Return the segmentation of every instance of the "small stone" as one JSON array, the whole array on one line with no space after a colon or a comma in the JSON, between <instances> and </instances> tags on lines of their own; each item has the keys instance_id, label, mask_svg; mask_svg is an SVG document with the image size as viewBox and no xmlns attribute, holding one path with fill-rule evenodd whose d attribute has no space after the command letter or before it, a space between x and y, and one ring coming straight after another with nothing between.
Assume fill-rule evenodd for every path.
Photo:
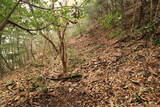
<instances>
[{"instance_id":1,"label":"small stone","mask_svg":"<svg viewBox=\"0 0 160 107\"><path fill-rule=\"evenodd\" d=\"M71 85L73 87L77 87L79 85L76 83Z\"/></svg>"},{"instance_id":2,"label":"small stone","mask_svg":"<svg viewBox=\"0 0 160 107\"><path fill-rule=\"evenodd\" d=\"M72 92L73 90L73 88L69 88L69 92Z\"/></svg>"}]
</instances>

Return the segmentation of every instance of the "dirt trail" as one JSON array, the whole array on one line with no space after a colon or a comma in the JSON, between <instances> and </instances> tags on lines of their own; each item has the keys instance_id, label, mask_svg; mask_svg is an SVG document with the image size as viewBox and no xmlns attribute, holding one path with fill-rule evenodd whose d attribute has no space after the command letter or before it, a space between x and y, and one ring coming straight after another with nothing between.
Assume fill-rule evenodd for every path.
<instances>
[{"instance_id":1,"label":"dirt trail","mask_svg":"<svg viewBox=\"0 0 160 107\"><path fill-rule=\"evenodd\" d=\"M77 56L85 60L85 62L75 68L75 70L71 73L77 73L83 76L80 78L74 79L70 79L66 81L55 81L47 79L46 78L54 76L59 74L58 72L59 68L53 70L53 65L52 67L46 64L46 66L42 67L33 67L29 70L34 71L40 71L40 75L42 73L46 80L47 81L48 91L47 93L42 92L38 93L34 92L29 99L16 103L21 99L16 96L22 96L16 93L8 94L14 97L8 101L7 107L13 107L17 105L16 107L31 107L31 105L34 107L79 107L98 106L103 107L113 106L117 106L130 107L145 106L153 106L158 107L160 103L160 47L151 45L151 44L146 48L143 40L135 42L135 40L128 37L128 39L118 42L118 44L116 40L106 40L104 35L107 35L105 31L99 28L95 28L90 31L85 33L82 37L77 37L73 38L71 42L68 46L71 48L78 50ZM31 76L36 74L30 73Z\"/></svg>"}]
</instances>

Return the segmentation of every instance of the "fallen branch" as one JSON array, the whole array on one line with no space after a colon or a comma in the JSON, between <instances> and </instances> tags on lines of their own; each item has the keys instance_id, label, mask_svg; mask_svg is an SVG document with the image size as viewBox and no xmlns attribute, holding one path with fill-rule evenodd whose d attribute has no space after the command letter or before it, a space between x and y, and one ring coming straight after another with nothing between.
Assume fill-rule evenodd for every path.
<instances>
[{"instance_id":1,"label":"fallen branch","mask_svg":"<svg viewBox=\"0 0 160 107\"><path fill-rule=\"evenodd\" d=\"M70 79L73 79L82 78L82 75L77 74L77 75L70 76L59 78L47 78L47 79L55 81L66 81Z\"/></svg>"}]
</instances>

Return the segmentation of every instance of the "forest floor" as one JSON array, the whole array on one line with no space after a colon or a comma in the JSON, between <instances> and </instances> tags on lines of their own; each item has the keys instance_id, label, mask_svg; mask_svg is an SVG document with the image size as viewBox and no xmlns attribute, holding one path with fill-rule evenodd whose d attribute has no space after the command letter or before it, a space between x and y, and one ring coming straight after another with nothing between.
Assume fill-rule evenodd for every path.
<instances>
[{"instance_id":1,"label":"forest floor","mask_svg":"<svg viewBox=\"0 0 160 107\"><path fill-rule=\"evenodd\" d=\"M75 64L74 69L67 74L71 76L76 78L62 79L52 79L55 78L60 77L61 71L57 61L53 59L50 63L51 56L44 59L46 63L42 64L30 64L24 68L20 69L16 72L11 75L7 76L0 81L0 105L6 107L110 107L108 106L115 107L113 106L132 107L142 106L151 107L160 107L160 46L155 46L150 43L145 46L145 40L138 40L134 37L128 36L125 38L118 41L113 39L111 40L106 39L104 35L108 34L106 31L98 27L94 27L84 33L83 32L83 36L77 36L73 38L68 44L68 48L72 50L76 50L75 54L76 58L73 60ZM71 57L70 62L73 63Z\"/></svg>"}]
</instances>

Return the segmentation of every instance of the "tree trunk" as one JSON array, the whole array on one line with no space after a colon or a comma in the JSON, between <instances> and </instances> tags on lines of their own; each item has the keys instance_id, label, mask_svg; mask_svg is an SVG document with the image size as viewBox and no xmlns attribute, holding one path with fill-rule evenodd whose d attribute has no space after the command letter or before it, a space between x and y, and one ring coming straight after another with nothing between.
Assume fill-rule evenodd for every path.
<instances>
[{"instance_id":1,"label":"tree trunk","mask_svg":"<svg viewBox=\"0 0 160 107\"><path fill-rule=\"evenodd\" d=\"M4 72L3 71L2 60L2 58L0 58L0 59L0 71ZM1 44L2 38L2 34L0 32L0 46ZM1 49L0 50L0 54L2 54Z\"/></svg>"},{"instance_id":2,"label":"tree trunk","mask_svg":"<svg viewBox=\"0 0 160 107\"><path fill-rule=\"evenodd\" d=\"M30 44L30 49L31 55L34 61L36 60L33 52L33 41L31 39Z\"/></svg>"},{"instance_id":3,"label":"tree trunk","mask_svg":"<svg viewBox=\"0 0 160 107\"><path fill-rule=\"evenodd\" d=\"M67 71L67 63L65 55L66 56L65 48L64 39L61 41L61 59L63 67L63 72L66 73Z\"/></svg>"},{"instance_id":4,"label":"tree trunk","mask_svg":"<svg viewBox=\"0 0 160 107\"><path fill-rule=\"evenodd\" d=\"M63 72L66 73L67 71L67 55L65 45L65 40L64 36L65 38L65 34L68 24L67 22L66 24L63 30L62 30L58 32L58 36L60 41L60 45L59 48L60 46L59 50L60 49L59 51L60 53L59 52L61 60L63 68Z\"/></svg>"}]
</instances>

